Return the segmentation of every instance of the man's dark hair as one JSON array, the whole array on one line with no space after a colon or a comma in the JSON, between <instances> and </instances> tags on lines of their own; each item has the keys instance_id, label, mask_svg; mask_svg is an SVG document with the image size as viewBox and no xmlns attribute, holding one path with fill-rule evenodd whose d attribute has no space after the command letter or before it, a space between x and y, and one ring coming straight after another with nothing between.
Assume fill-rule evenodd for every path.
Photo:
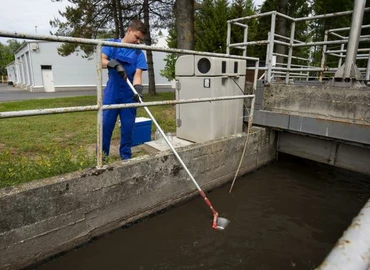
<instances>
[{"instance_id":1,"label":"man's dark hair","mask_svg":"<svg viewBox=\"0 0 370 270\"><path fill-rule=\"evenodd\" d=\"M131 21L128 27L132 29L134 31L139 31L145 35L147 34L147 30L144 24L141 20L136 19Z\"/></svg>"}]
</instances>

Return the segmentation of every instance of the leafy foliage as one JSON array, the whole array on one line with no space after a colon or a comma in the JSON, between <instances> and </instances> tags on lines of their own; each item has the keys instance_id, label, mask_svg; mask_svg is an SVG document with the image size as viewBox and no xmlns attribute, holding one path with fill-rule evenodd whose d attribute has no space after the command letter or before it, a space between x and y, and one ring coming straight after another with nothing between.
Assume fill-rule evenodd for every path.
<instances>
[{"instance_id":1,"label":"leafy foliage","mask_svg":"<svg viewBox=\"0 0 370 270\"><path fill-rule=\"evenodd\" d=\"M168 53L164 60L166 64L163 70L160 70L160 74L169 80L169 81L175 79L175 64L178 57L179 56L175 53ZM174 27L173 27L169 30L169 34L166 41L167 41L167 45L171 48L177 48L177 41L176 32Z\"/></svg>"},{"instance_id":2,"label":"leafy foliage","mask_svg":"<svg viewBox=\"0 0 370 270\"><path fill-rule=\"evenodd\" d=\"M0 76L5 76L7 75L6 66L11 63L14 59L14 55L15 51L21 47L25 42L20 42L15 39L11 39L6 41L7 45L0 43Z\"/></svg>"},{"instance_id":3,"label":"leafy foliage","mask_svg":"<svg viewBox=\"0 0 370 270\"><path fill-rule=\"evenodd\" d=\"M344 16L332 17L313 21L310 26L313 34L312 39L314 41L320 41L324 40L325 31L331 29L336 28L347 27L351 25L351 15L346 15ZM320 14L326 14L344 11L353 9L354 1L352 0L315 0L312 6L313 14L317 15ZM313 56L314 62L317 67L321 61L322 49L321 46L315 48ZM332 56L328 56L326 66L337 66L338 58ZM329 45L327 49L340 49L340 45Z\"/></svg>"},{"instance_id":4,"label":"leafy foliage","mask_svg":"<svg viewBox=\"0 0 370 270\"><path fill-rule=\"evenodd\" d=\"M252 0L236 0L232 2L229 12L229 19L241 18L253 15L257 12L256 8L254 5ZM239 26L233 25L231 27L231 43L238 43L243 42L244 33L244 29ZM242 23L246 23L248 26L248 34L247 36L248 40L255 40L258 31L257 26L257 20L253 19ZM256 47L249 47L247 53L250 57L251 56L255 55ZM238 54L242 53L240 49L231 48L230 53L233 54Z\"/></svg>"},{"instance_id":5,"label":"leafy foliage","mask_svg":"<svg viewBox=\"0 0 370 270\"><path fill-rule=\"evenodd\" d=\"M204 51L218 53L225 53L226 49L227 24L228 14L228 2L225 0L204 0L202 4L200 9L196 12L195 17L195 49L200 51Z\"/></svg>"},{"instance_id":6,"label":"leafy foliage","mask_svg":"<svg viewBox=\"0 0 370 270\"><path fill-rule=\"evenodd\" d=\"M260 12L265 13L271 11L277 11L281 13L285 14L293 18L305 17L311 15L311 6L309 5L309 1L303 0L292 1L272 0L267 0L262 4ZM271 16L265 16L260 19L258 23L258 40L266 40L271 27ZM294 38L303 42L307 42L311 37L311 33L307 31L308 23L306 22L300 22L296 24L294 34ZM291 31L291 21L277 16L275 31L281 35L288 37L290 37ZM293 55L301 57L308 58L309 56L309 49L301 47L302 48L295 48L293 54ZM280 53L287 54L288 47L281 45L276 44L276 48L281 47L279 51ZM266 55L266 46L264 46L262 50L259 50L258 57L265 59ZM299 61L296 61L297 64L307 64L307 62L303 63ZM283 26L279 25L283 23ZM285 42L287 40L281 40ZM281 60L280 62L285 62Z\"/></svg>"}]
</instances>

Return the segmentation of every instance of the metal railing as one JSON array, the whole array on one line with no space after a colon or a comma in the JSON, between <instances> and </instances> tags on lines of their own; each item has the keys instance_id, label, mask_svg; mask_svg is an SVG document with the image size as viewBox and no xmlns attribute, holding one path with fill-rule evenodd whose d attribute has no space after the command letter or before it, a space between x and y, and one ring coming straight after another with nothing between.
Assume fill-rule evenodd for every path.
<instances>
[{"instance_id":1,"label":"metal railing","mask_svg":"<svg viewBox=\"0 0 370 270\"><path fill-rule=\"evenodd\" d=\"M5 37L47 41L83 44L88 44L96 46L96 72L97 81L96 85L97 95L97 104L92 106L84 106L61 108L54 108L38 110L29 110L6 112L0 112L0 118L20 117L27 116L51 114L55 114L90 111L97 111L97 168L103 168L102 134L102 126L103 110L138 107L153 106L173 104L191 103L217 101L240 99L252 99L251 104L254 104L255 98L254 94L248 95L226 96L211 98L204 98L180 100L171 101L149 102L124 104L106 105L102 104L103 97L102 76L102 65L101 54L102 46L107 46L127 48L136 48L145 50L158 51L170 53L198 55L234 59L238 59L255 61L255 70L253 86L253 93L255 92L257 81L257 77L259 65L259 58L242 56L233 56L225 54L204 52L189 50L154 47L143 45L128 44L98 40L57 36L46 36L42 35L21 33L5 31L0 30L0 36ZM252 121L253 115L253 110L250 110L249 120Z\"/></svg>"},{"instance_id":2,"label":"metal railing","mask_svg":"<svg viewBox=\"0 0 370 270\"><path fill-rule=\"evenodd\" d=\"M320 15L298 18L293 18L284 14L274 11L228 20L227 27L226 54L230 54L230 49L233 48L243 50L243 55L247 56L247 46L258 46L267 45L266 54L266 66L259 69L266 71L264 78L267 82L272 82L274 77L279 74L285 78L285 83L289 82L291 77L295 76L301 78L308 79L313 77L322 80L324 73L333 73L333 69L326 66L325 63L326 55L330 54L339 57L338 62L339 67L342 65L342 58L346 57L344 46L349 43L349 37L339 35L335 32L342 31L348 31L349 27L327 30L323 41L308 42L295 39L295 31L296 23L300 22L316 20L339 16L350 15L354 11L346 11ZM271 17L271 23L269 32L266 40L258 40L248 41L248 22L254 19L259 19L267 16ZM287 19L290 23L290 37L276 34L276 21L278 16ZM244 33L243 42L231 43L232 25L244 28ZM320 66L314 66L311 59L311 54L317 46L322 46L322 61ZM370 71L370 54L359 54L356 59L368 59L368 63L367 68L362 70L366 80L369 81ZM310 54L305 57L293 56L294 49L299 47L309 47ZM279 54L274 51L276 43L288 47L288 54ZM305 61L307 65L298 64L301 72L300 76L291 72L299 71L293 67L293 60ZM335 45L342 46L338 56L327 49L327 45ZM282 63L275 63L274 59L277 55L286 60L286 68L281 68ZM360 36L360 42L369 41L370 37L369 35ZM328 40L328 33L340 39ZM358 49L360 51L368 52L370 48ZM370 26L364 25L361 29L369 28ZM370 8L365 8L365 12L370 11ZM338 68L334 68L334 73ZM252 70L252 68L247 69Z\"/></svg>"}]
</instances>

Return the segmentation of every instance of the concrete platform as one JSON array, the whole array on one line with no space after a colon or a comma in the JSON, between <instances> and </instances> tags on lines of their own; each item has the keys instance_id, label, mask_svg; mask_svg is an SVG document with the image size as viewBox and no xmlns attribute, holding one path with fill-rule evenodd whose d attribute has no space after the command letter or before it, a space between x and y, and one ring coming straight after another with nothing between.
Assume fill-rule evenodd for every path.
<instances>
[{"instance_id":1,"label":"concrete platform","mask_svg":"<svg viewBox=\"0 0 370 270\"><path fill-rule=\"evenodd\" d=\"M161 140L157 140L148 142L145 143L145 145L149 146L155 149L155 150L162 151L170 150L170 148L163 138ZM177 136L172 136L170 139L171 142L172 140L172 146L175 148L186 146L193 144L193 142L188 141L175 137Z\"/></svg>"}]
</instances>

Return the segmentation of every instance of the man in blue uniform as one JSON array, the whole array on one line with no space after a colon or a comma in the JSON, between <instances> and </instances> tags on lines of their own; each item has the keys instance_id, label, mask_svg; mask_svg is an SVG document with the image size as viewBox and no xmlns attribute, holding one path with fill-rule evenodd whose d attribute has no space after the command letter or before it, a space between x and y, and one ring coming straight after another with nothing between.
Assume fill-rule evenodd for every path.
<instances>
[{"instance_id":1,"label":"man in blue uniform","mask_svg":"<svg viewBox=\"0 0 370 270\"><path fill-rule=\"evenodd\" d=\"M107 85L104 91L103 104L106 105L112 104L133 103L139 101L138 96L135 96L126 81L127 77L134 86L141 98L143 89L142 84L142 72L147 69L147 63L143 52L139 49L113 47L105 45L102 49L102 64L103 68L108 68L108 80ZM131 151L133 131L136 114L136 108L127 108L123 109L103 110L103 155L108 156L110 152L110 146L112 134L118 117L120 117L120 156L122 160L131 158ZM135 20L130 23L125 36L121 39L114 39L110 41L132 44L139 44L144 38L146 34L146 30L144 24L139 20Z\"/></svg>"}]
</instances>

